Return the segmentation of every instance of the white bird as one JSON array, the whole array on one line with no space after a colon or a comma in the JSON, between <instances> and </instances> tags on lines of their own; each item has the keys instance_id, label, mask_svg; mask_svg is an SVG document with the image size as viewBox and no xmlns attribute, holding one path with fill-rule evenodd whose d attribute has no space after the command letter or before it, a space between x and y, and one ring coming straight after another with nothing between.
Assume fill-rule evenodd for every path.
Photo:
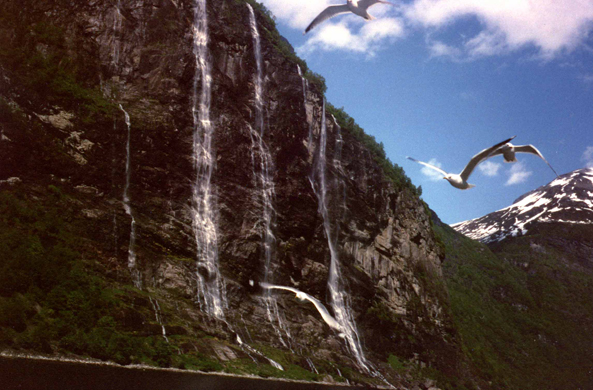
<instances>
[{"instance_id":1,"label":"white bird","mask_svg":"<svg viewBox=\"0 0 593 390\"><path fill-rule=\"evenodd\" d=\"M343 328L328 311L326 307L318 300L312 296L306 293L291 287L276 285L268 284L270 283L260 282L260 287L267 289L277 289L290 291L296 294L296 298L302 301L308 300L313 303L323 319L329 326L339 332L340 337L344 337Z\"/></svg>"},{"instance_id":2,"label":"white bird","mask_svg":"<svg viewBox=\"0 0 593 390\"><path fill-rule=\"evenodd\" d=\"M492 153L516 137L514 136L489 148L483 150L471 158L469 162L460 174L450 174L439 168L430 164L408 157L407 158L418 163L426 166L443 174L445 179L454 187L463 190L475 187L475 185L467 183L467 180L477 165L488 158L491 157Z\"/></svg>"},{"instance_id":3,"label":"white bird","mask_svg":"<svg viewBox=\"0 0 593 390\"><path fill-rule=\"evenodd\" d=\"M375 19L367 11L368 8L378 3L394 5L386 1L380 0L347 0L347 3L342 5L333 5L328 7L323 11L312 21L303 34L305 34L323 22L337 15L351 12L368 20Z\"/></svg>"},{"instance_id":4,"label":"white bird","mask_svg":"<svg viewBox=\"0 0 593 390\"><path fill-rule=\"evenodd\" d=\"M515 145L508 143L499 148L499 149L492 153L490 157L496 156L502 154L505 162L509 163L513 163L517 161L515 154L518 153L528 153L533 154L540 157L552 170L556 174L557 178L559 176L549 163L543 156L539 150L535 146L531 145Z\"/></svg>"}]
</instances>

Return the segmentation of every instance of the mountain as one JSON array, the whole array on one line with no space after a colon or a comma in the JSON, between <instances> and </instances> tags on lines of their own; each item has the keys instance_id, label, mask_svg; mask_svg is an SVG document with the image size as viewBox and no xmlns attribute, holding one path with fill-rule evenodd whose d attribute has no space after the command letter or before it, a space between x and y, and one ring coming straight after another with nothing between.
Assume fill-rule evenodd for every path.
<instances>
[{"instance_id":1,"label":"mountain","mask_svg":"<svg viewBox=\"0 0 593 390\"><path fill-rule=\"evenodd\" d=\"M254 0L184 0L14 1L3 1L0 16L0 220L0 346L3 351L77 358L306 380L384 385L386 381L405 388L464 385L487 382L473 373L463 353L442 275L443 249L433 231L428 210L402 169L388 161L381 145L368 135L343 111L325 103L323 78L310 71L276 30L272 16ZM324 305L340 326L329 327L311 301L299 304L292 292L258 289L258 281L301 290Z\"/></svg>"},{"instance_id":2,"label":"mountain","mask_svg":"<svg viewBox=\"0 0 593 390\"><path fill-rule=\"evenodd\" d=\"M548 184L540 187L520 197L510 206L479 218L450 225L457 231L471 238L487 243L500 241L508 237L526 234L534 224L546 223L593 224L593 168L584 168L562 175Z\"/></svg>"},{"instance_id":3,"label":"mountain","mask_svg":"<svg viewBox=\"0 0 593 390\"><path fill-rule=\"evenodd\" d=\"M445 243L445 256L443 271L450 296L453 316L471 361L484 373L494 379L496 389L545 389L592 388L591 371L593 367L593 304L590 298L593 293L593 216L592 208L593 169L580 169L561 176L550 183L520 197L513 205L480 218L453 226L455 230L435 220L436 235Z\"/></svg>"}]
</instances>

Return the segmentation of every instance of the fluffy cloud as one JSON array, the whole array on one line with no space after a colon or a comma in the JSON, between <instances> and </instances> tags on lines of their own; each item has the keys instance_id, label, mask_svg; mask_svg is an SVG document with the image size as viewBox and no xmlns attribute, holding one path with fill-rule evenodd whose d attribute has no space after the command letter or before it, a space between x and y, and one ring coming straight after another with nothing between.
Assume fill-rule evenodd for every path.
<instances>
[{"instance_id":1,"label":"fluffy cloud","mask_svg":"<svg viewBox=\"0 0 593 390\"><path fill-rule=\"evenodd\" d=\"M328 6L333 2L330 0L262 0L262 2L273 14L277 18L293 28L304 30L315 17Z\"/></svg>"},{"instance_id":2,"label":"fluffy cloud","mask_svg":"<svg viewBox=\"0 0 593 390\"><path fill-rule=\"evenodd\" d=\"M416 25L431 29L443 29L464 17L473 16L479 20L483 28L478 34L466 40L459 49L470 57L491 56L519 49L528 45L533 45L538 48L542 57L549 58L562 51L570 51L577 47L586 37L593 24L593 2L581 0L454 0L416 0L406 6L404 13L407 20Z\"/></svg>"},{"instance_id":3,"label":"fluffy cloud","mask_svg":"<svg viewBox=\"0 0 593 390\"><path fill-rule=\"evenodd\" d=\"M386 43L394 39L402 36L404 32L403 24L397 19L387 17L368 23L361 20L343 19L337 23L327 22L321 25L312 31L312 37L297 51L307 54L317 50L323 50L328 51L339 50L362 53L366 53L370 57L374 56L379 49Z\"/></svg>"},{"instance_id":4,"label":"fluffy cloud","mask_svg":"<svg viewBox=\"0 0 593 390\"><path fill-rule=\"evenodd\" d=\"M593 146L588 146L584 152L581 158L581 161L585 162L585 167L589 168L593 168Z\"/></svg>"},{"instance_id":5,"label":"fluffy cloud","mask_svg":"<svg viewBox=\"0 0 593 390\"><path fill-rule=\"evenodd\" d=\"M443 174L440 173L428 167L424 166L421 170L421 171L429 180L434 181L438 181L443 179ZM428 163L442 169L442 164L436 159L434 158L427 162Z\"/></svg>"},{"instance_id":6,"label":"fluffy cloud","mask_svg":"<svg viewBox=\"0 0 593 390\"><path fill-rule=\"evenodd\" d=\"M516 184L520 184L524 182L531 176L533 172L528 170L522 162L514 163L509 172L509 178L505 184L507 186Z\"/></svg>"},{"instance_id":7,"label":"fluffy cloud","mask_svg":"<svg viewBox=\"0 0 593 390\"><path fill-rule=\"evenodd\" d=\"M495 163L490 161L486 161L477 166L479 167L478 168L484 175L492 177L497 175L499 170L500 169L502 165L499 163Z\"/></svg>"},{"instance_id":8,"label":"fluffy cloud","mask_svg":"<svg viewBox=\"0 0 593 390\"><path fill-rule=\"evenodd\" d=\"M455 60L468 59L504 54L526 47L535 47L543 58L551 58L559 53L572 51L582 43L593 26L593 1L584 0L414 0L394 7L380 4L372 7L369 12L378 19L367 23L356 15L342 15L324 23L311 32L308 40L301 49L304 53L319 50L340 50L363 53L372 55L390 41L403 36L410 28L415 27L431 36L468 17L478 18L482 28L475 35L468 37L461 43L427 40L428 49L431 57L443 57ZM310 22L329 5L345 3L338 0L262 0L278 20L293 28L303 31Z\"/></svg>"},{"instance_id":9,"label":"fluffy cloud","mask_svg":"<svg viewBox=\"0 0 593 390\"><path fill-rule=\"evenodd\" d=\"M429 45L428 49L431 57L448 57L451 59L457 59L461 56L462 52L461 50L455 47L446 44L440 41L434 41L427 44Z\"/></svg>"},{"instance_id":10,"label":"fluffy cloud","mask_svg":"<svg viewBox=\"0 0 593 390\"><path fill-rule=\"evenodd\" d=\"M298 52L306 54L319 50L331 51L338 50L362 53L372 57L384 45L404 35L404 23L396 14L397 7L381 4L371 7L369 13L377 18L371 22L367 22L358 16L350 14L340 15L323 23L308 34L309 38L304 45L298 48ZM261 0L273 14L279 20L293 28L303 31L318 14L331 4L346 3L341 1L319 0Z\"/></svg>"}]
</instances>

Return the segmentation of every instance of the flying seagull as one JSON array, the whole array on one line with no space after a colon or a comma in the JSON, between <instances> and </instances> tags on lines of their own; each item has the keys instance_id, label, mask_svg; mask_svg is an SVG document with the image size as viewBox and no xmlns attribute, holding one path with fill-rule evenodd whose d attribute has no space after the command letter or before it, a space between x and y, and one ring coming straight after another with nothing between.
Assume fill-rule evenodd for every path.
<instances>
[{"instance_id":1,"label":"flying seagull","mask_svg":"<svg viewBox=\"0 0 593 390\"><path fill-rule=\"evenodd\" d=\"M367 11L368 8L378 3L394 5L386 1L380 0L347 0L347 3L342 5L333 5L328 7L323 11L312 21L303 34L305 34L323 22L337 15L351 12L368 20L375 19Z\"/></svg>"},{"instance_id":2,"label":"flying seagull","mask_svg":"<svg viewBox=\"0 0 593 390\"><path fill-rule=\"evenodd\" d=\"M268 284L270 283L260 282L260 287L267 289L277 289L290 291L296 294L296 298L302 301L308 300L313 303L323 319L329 326L339 332L341 337L344 337L343 328L328 311L326 307L318 300L312 296L306 293L291 287L276 285Z\"/></svg>"},{"instance_id":3,"label":"flying seagull","mask_svg":"<svg viewBox=\"0 0 593 390\"><path fill-rule=\"evenodd\" d=\"M505 162L509 163L513 163L517 161L515 154L518 153L528 153L533 154L540 157L552 170L556 175L558 177L557 173L536 147L532 145L515 145L508 143L499 148L490 155L490 157L500 155L502 154Z\"/></svg>"},{"instance_id":4,"label":"flying seagull","mask_svg":"<svg viewBox=\"0 0 593 390\"><path fill-rule=\"evenodd\" d=\"M450 174L439 168L430 164L408 157L407 158L418 163L426 166L443 174L444 175L443 179L446 179L453 187L464 190L476 186L468 183L467 180L477 165L491 156L495 151L516 137L514 136L491 147L483 150L471 158L469 162L460 174Z\"/></svg>"}]
</instances>

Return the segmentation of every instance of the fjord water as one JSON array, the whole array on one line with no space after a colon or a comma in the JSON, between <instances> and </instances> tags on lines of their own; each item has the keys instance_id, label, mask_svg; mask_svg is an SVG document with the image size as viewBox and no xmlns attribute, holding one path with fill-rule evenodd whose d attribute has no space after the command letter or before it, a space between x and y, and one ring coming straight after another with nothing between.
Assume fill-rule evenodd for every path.
<instances>
[{"instance_id":1,"label":"fjord water","mask_svg":"<svg viewBox=\"0 0 593 390\"><path fill-rule=\"evenodd\" d=\"M68 389L85 390L187 390L205 389L210 390L226 390L230 389L253 390L263 389L268 390L344 390L354 388L350 386L288 381L249 377L243 377L173 369L160 369L146 366L126 367L113 364L108 364L13 357L0 356L0 385L3 390L64 390Z\"/></svg>"}]
</instances>

